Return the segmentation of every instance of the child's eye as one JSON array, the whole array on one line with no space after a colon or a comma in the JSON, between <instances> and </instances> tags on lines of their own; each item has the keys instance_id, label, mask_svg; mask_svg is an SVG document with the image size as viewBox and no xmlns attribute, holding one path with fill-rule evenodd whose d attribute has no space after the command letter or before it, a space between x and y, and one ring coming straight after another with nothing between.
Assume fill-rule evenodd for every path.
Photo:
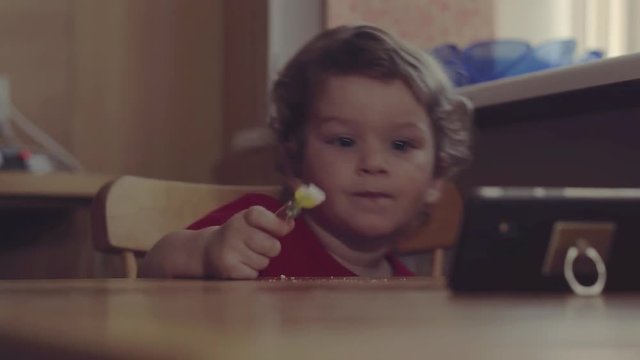
<instances>
[{"instance_id":1,"label":"child's eye","mask_svg":"<svg viewBox=\"0 0 640 360\"><path fill-rule=\"evenodd\" d=\"M341 147L351 147L355 145L355 141L352 138L340 136L333 139L331 142L332 143Z\"/></svg>"},{"instance_id":2,"label":"child's eye","mask_svg":"<svg viewBox=\"0 0 640 360\"><path fill-rule=\"evenodd\" d=\"M408 150L412 147L412 145L409 141L403 140L394 140L392 143L392 148L395 150L399 151L404 152Z\"/></svg>"}]
</instances>

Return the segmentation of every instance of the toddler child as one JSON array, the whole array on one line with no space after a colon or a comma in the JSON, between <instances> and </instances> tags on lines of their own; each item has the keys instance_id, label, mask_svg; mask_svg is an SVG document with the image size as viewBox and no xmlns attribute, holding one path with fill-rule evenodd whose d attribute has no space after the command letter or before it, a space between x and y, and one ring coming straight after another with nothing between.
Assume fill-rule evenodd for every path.
<instances>
[{"instance_id":1,"label":"toddler child","mask_svg":"<svg viewBox=\"0 0 640 360\"><path fill-rule=\"evenodd\" d=\"M438 64L427 53L412 48L382 29L367 25L335 27L317 35L288 62L273 85L272 94L273 110L269 120L282 154L279 164L290 194L301 184L314 184L325 192L326 200L316 207L304 210L295 220L285 221L274 213L283 205L278 199L258 194L248 194L208 214L184 230L165 235L147 254L141 263L141 277L207 277L223 279L253 279L259 277L355 276L380 277L412 275L410 271L390 253L395 243L427 221L430 205L437 201L444 181L470 160L471 107L468 101L456 94Z\"/></svg>"}]
</instances>

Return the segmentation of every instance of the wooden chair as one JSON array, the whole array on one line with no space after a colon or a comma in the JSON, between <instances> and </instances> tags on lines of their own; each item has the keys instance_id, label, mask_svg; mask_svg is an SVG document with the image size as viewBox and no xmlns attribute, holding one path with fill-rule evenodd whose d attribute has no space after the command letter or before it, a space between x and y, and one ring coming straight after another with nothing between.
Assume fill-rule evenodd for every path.
<instances>
[{"instance_id":1,"label":"wooden chair","mask_svg":"<svg viewBox=\"0 0 640 360\"><path fill-rule=\"evenodd\" d=\"M118 253L123 256L125 276L134 279L137 275L136 254L141 254L147 251L165 234L185 227L207 212L248 192L265 193L276 197L281 188L274 186L248 186L200 184L145 178L133 176L123 176L101 187L92 205L92 225L94 246L98 251ZM441 202L435 210L430 223L409 239L400 243L397 250L401 253L415 253L429 251L434 251L433 276L442 276L444 265L444 248L453 246L456 240L461 211L461 201L457 191L453 185L447 185Z\"/></svg>"},{"instance_id":2,"label":"wooden chair","mask_svg":"<svg viewBox=\"0 0 640 360\"><path fill-rule=\"evenodd\" d=\"M430 221L424 225L414 234L410 237L399 242L396 249L396 253L403 254L432 253L431 276L435 278L443 278L445 274L445 250L452 248L456 245L462 220L463 210L463 200L458 190L454 184L447 182L444 186L442 195L438 202L433 208Z\"/></svg>"},{"instance_id":3,"label":"wooden chair","mask_svg":"<svg viewBox=\"0 0 640 360\"><path fill-rule=\"evenodd\" d=\"M211 210L248 192L256 192L277 195L279 188L272 186L237 186L202 184L146 178L133 176L122 176L103 186L96 196L92 205L92 229L94 246L99 251L119 253L123 256L126 277L135 278L137 273L136 253L140 254L146 252L165 234L185 227Z\"/></svg>"}]
</instances>

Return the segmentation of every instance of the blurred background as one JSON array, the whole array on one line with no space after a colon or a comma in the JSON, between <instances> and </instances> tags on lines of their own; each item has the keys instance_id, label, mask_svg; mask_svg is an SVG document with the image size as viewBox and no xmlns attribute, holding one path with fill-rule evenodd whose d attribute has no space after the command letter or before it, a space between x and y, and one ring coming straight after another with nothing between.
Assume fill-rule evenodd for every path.
<instances>
[{"instance_id":1,"label":"blurred background","mask_svg":"<svg viewBox=\"0 0 640 360\"><path fill-rule=\"evenodd\" d=\"M418 47L439 56L454 82L460 87L543 69L627 54L640 51L640 1L627 0L269 0L0 0L0 70L4 83L0 88L0 118L11 119L12 129L4 129L0 145L16 144L35 153L41 152L57 159L48 165L33 161L31 170L44 171L76 170L113 175L128 174L189 181L250 184L278 183L278 176L273 169L273 148L265 130L269 85L278 70L300 45L323 29L343 24L372 23L388 29Z\"/></svg>"}]
</instances>

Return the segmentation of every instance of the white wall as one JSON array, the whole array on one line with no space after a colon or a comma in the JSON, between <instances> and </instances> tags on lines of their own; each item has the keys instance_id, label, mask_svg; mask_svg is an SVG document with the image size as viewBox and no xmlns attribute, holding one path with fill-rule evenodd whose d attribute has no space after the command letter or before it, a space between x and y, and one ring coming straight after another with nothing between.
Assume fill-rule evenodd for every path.
<instances>
[{"instance_id":1,"label":"white wall","mask_svg":"<svg viewBox=\"0 0 640 360\"><path fill-rule=\"evenodd\" d=\"M291 56L305 43L322 29L323 4L323 0L270 0L269 13L269 78L271 83L275 75Z\"/></svg>"},{"instance_id":2,"label":"white wall","mask_svg":"<svg viewBox=\"0 0 640 360\"><path fill-rule=\"evenodd\" d=\"M520 38L531 42L536 43L560 37L567 37L571 36L571 25L565 20L569 17L570 5L571 0L495 0L495 33L497 38Z\"/></svg>"},{"instance_id":3,"label":"white wall","mask_svg":"<svg viewBox=\"0 0 640 360\"><path fill-rule=\"evenodd\" d=\"M268 44L268 62L267 66L268 78L266 93L270 93L270 88L277 74L289 59L302 45L323 29L323 0L269 0L269 10L268 19L269 25ZM231 141L231 148L236 151L241 150L257 148L270 145L272 139L269 130L262 125L256 127L245 129L236 133Z\"/></svg>"},{"instance_id":4,"label":"white wall","mask_svg":"<svg viewBox=\"0 0 640 360\"><path fill-rule=\"evenodd\" d=\"M629 52L640 52L640 1L636 0L630 0L628 9L629 18L630 20L628 26L629 26L628 31L629 36L628 40L629 48Z\"/></svg>"},{"instance_id":5,"label":"white wall","mask_svg":"<svg viewBox=\"0 0 640 360\"><path fill-rule=\"evenodd\" d=\"M495 0L495 32L497 38L520 38L535 44L548 40L571 37L577 40L577 54L592 49L604 50L608 56L616 56L640 51L640 1L634 0Z\"/></svg>"}]
</instances>

